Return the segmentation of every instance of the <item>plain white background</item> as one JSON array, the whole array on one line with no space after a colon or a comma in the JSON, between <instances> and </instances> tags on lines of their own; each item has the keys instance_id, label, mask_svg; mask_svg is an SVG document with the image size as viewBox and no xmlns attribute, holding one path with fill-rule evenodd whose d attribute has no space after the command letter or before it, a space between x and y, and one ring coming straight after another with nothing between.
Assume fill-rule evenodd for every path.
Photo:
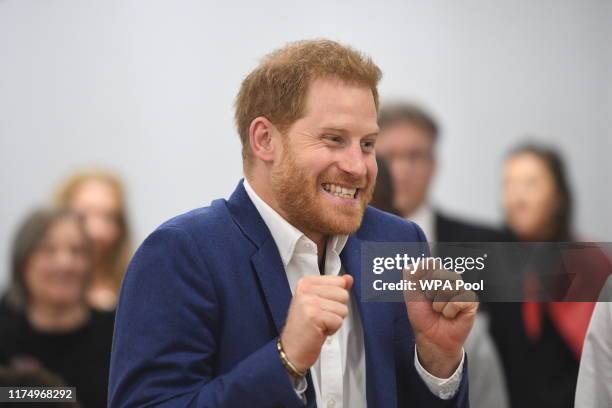
<instances>
[{"instance_id":1,"label":"plain white background","mask_svg":"<svg viewBox=\"0 0 612 408\"><path fill-rule=\"evenodd\" d=\"M383 70L382 99L407 98L421 102L435 113L443 126L440 169L434 191L435 201L452 213L493 223L500 223L500 163L506 151L531 133L558 146L565 153L577 199L576 230L594 240L612 241L612 184L609 179L612 169L612 0L528 0L350 1L166 1L0 0L0 289L7 283L11 242L17 223L35 206L48 200L60 181L80 166L97 165L117 170L129 188L129 207L136 245L164 219L230 194L242 173L238 137L233 127L232 104L241 80L264 54L292 40L325 37L345 42L371 55Z\"/></svg>"}]
</instances>

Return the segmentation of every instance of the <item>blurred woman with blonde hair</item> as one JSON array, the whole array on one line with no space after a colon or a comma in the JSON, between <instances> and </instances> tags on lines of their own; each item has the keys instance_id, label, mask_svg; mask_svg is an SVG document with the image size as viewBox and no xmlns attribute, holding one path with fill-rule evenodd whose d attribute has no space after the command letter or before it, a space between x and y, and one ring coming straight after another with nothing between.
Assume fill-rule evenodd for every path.
<instances>
[{"instance_id":1,"label":"blurred woman with blonde hair","mask_svg":"<svg viewBox=\"0 0 612 408\"><path fill-rule=\"evenodd\" d=\"M131 246L125 199L125 191L123 185L117 176L110 172L98 168L76 172L63 183L57 192L55 199L57 204L68 206L82 215L84 219L86 230L93 244L94 271L91 284L87 296L90 303L93 307L103 310L113 310L116 304L119 288L128 263L131 256Z\"/></svg>"}]
</instances>

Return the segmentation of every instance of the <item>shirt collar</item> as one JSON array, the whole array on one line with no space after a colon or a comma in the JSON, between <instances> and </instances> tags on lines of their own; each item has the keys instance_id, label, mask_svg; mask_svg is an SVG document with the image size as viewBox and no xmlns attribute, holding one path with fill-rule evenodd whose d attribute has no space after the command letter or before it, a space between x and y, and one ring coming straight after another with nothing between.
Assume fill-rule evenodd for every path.
<instances>
[{"instance_id":1,"label":"shirt collar","mask_svg":"<svg viewBox=\"0 0 612 408\"><path fill-rule=\"evenodd\" d=\"M285 268L292 259L299 241L311 243L315 249L316 245L302 232L291 224L261 198L253 189L245 177L244 182L245 190L268 228L275 242ZM327 247L327 251L332 250L336 255L340 255L348 239L348 235L334 235L328 240Z\"/></svg>"},{"instance_id":2,"label":"shirt collar","mask_svg":"<svg viewBox=\"0 0 612 408\"><path fill-rule=\"evenodd\" d=\"M405 218L414 222L422 228L428 241L436 241L434 226L434 212L432 207L426 202L424 202L418 207L409 215Z\"/></svg>"}]
</instances>

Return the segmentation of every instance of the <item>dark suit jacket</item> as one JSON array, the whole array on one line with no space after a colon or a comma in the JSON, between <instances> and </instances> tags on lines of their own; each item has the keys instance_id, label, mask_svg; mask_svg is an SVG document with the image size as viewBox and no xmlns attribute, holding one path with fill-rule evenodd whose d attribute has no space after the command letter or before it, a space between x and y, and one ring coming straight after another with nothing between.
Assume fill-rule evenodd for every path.
<instances>
[{"instance_id":1,"label":"dark suit jacket","mask_svg":"<svg viewBox=\"0 0 612 408\"><path fill-rule=\"evenodd\" d=\"M171 406L226 407L303 407L293 388L275 347L276 339L282 329L291 299L291 292L279 253L270 232L248 196L241 182L229 200L216 200L208 207L195 210L164 223L145 240L131 262L124 280L118 306L111 362L109 405L113 407ZM416 225L369 207L358 231L350 236L341 256L344 269L355 278L353 293L357 301L364 331L367 397L368 407L468 407L466 363L459 391L451 401L440 400L429 391L414 368L414 338L403 303L361 303L360 246L361 241L424 241L423 233ZM316 405L312 383L308 377L307 399L309 408Z\"/></svg>"},{"instance_id":2,"label":"dark suit jacket","mask_svg":"<svg viewBox=\"0 0 612 408\"><path fill-rule=\"evenodd\" d=\"M436 238L437 242L497 242L506 240L500 232L493 229L449 217L437 211L435 213L435 221Z\"/></svg>"}]
</instances>

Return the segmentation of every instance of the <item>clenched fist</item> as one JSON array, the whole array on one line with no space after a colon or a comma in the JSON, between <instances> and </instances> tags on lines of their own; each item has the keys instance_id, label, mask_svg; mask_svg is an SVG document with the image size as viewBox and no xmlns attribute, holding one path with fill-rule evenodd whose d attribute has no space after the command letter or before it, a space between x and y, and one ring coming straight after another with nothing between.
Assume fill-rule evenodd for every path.
<instances>
[{"instance_id":1,"label":"clenched fist","mask_svg":"<svg viewBox=\"0 0 612 408\"><path fill-rule=\"evenodd\" d=\"M418 357L423 367L430 373L438 377L447 378L453 373L461 362L463 345L473 325L478 306L477 297L474 292L459 288L455 283L460 278L455 272L444 270L435 270L427 271L420 269L416 271L404 270L405 279L415 282L415 290L403 292L409 319L414 331ZM420 282L435 281L450 282L449 289L428 290L421 287Z\"/></svg>"},{"instance_id":2,"label":"clenched fist","mask_svg":"<svg viewBox=\"0 0 612 408\"><path fill-rule=\"evenodd\" d=\"M289 309L286 323L281 335L281 341L286 355L290 362L301 372L305 372L316 362L326 337L335 333L341 326L344 319L348 314L349 293L353 283L353 277L348 275L340 276L306 276L299 280Z\"/></svg>"}]
</instances>

